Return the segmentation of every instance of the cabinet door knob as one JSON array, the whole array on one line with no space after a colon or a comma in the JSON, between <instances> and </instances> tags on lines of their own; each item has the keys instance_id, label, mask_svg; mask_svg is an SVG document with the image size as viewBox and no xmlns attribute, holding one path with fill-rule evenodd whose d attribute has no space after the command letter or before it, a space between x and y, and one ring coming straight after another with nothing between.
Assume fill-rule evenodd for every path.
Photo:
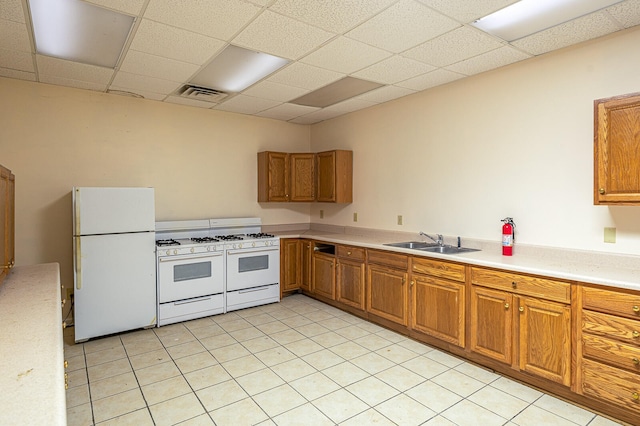
<instances>
[{"instance_id":1,"label":"cabinet door knob","mask_svg":"<svg viewBox=\"0 0 640 426\"><path fill-rule=\"evenodd\" d=\"M632 360L633 364L638 365L640 364L640 360L639 359L634 357L633 359L632 357Z\"/></svg>"},{"instance_id":2,"label":"cabinet door knob","mask_svg":"<svg viewBox=\"0 0 640 426\"><path fill-rule=\"evenodd\" d=\"M509 303L505 303L504 305L505 309L509 309Z\"/></svg>"},{"instance_id":3,"label":"cabinet door knob","mask_svg":"<svg viewBox=\"0 0 640 426\"><path fill-rule=\"evenodd\" d=\"M513 288L516 288L517 286L517 282L513 281L512 280L512 284L511 282Z\"/></svg>"},{"instance_id":4,"label":"cabinet door knob","mask_svg":"<svg viewBox=\"0 0 640 426\"><path fill-rule=\"evenodd\" d=\"M64 362L64 367L65 369L68 368L68 362L66 359Z\"/></svg>"},{"instance_id":5,"label":"cabinet door knob","mask_svg":"<svg viewBox=\"0 0 640 426\"><path fill-rule=\"evenodd\" d=\"M635 339L636 338L640 337L640 332L636 331L633 331L632 335Z\"/></svg>"},{"instance_id":6,"label":"cabinet door knob","mask_svg":"<svg viewBox=\"0 0 640 426\"><path fill-rule=\"evenodd\" d=\"M640 394L638 392L634 392L632 395L632 398L635 400L639 400L640 398Z\"/></svg>"},{"instance_id":7,"label":"cabinet door knob","mask_svg":"<svg viewBox=\"0 0 640 426\"><path fill-rule=\"evenodd\" d=\"M524 312L524 307L520 306L519 309L520 312Z\"/></svg>"},{"instance_id":8,"label":"cabinet door knob","mask_svg":"<svg viewBox=\"0 0 640 426\"><path fill-rule=\"evenodd\" d=\"M348 250L347 255L351 255L352 254L350 250L349 252Z\"/></svg>"},{"instance_id":9,"label":"cabinet door knob","mask_svg":"<svg viewBox=\"0 0 640 426\"><path fill-rule=\"evenodd\" d=\"M601 187L600 189L599 187L599 192L601 195L605 194L605 189Z\"/></svg>"},{"instance_id":10,"label":"cabinet door knob","mask_svg":"<svg viewBox=\"0 0 640 426\"><path fill-rule=\"evenodd\" d=\"M635 304L632 308L633 312L640 312L640 306L636 305Z\"/></svg>"},{"instance_id":11,"label":"cabinet door knob","mask_svg":"<svg viewBox=\"0 0 640 426\"><path fill-rule=\"evenodd\" d=\"M415 280L412 280L410 283L411 286L414 286L415 282Z\"/></svg>"}]
</instances>

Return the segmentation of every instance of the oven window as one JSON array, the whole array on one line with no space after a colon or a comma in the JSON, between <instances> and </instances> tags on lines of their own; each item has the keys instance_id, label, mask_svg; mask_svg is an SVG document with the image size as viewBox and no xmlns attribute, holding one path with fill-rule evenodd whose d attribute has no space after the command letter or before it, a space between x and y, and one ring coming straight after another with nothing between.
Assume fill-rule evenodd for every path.
<instances>
[{"instance_id":1,"label":"oven window","mask_svg":"<svg viewBox=\"0 0 640 426\"><path fill-rule=\"evenodd\" d=\"M212 275L211 268L212 262L206 261L207 262L191 263L183 265L174 265L174 282L205 278L211 277Z\"/></svg>"},{"instance_id":2,"label":"oven window","mask_svg":"<svg viewBox=\"0 0 640 426\"><path fill-rule=\"evenodd\" d=\"M265 270L269 268L269 255L258 255L260 256L242 257L238 259L238 271L239 273L255 271L261 270Z\"/></svg>"}]
</instances>

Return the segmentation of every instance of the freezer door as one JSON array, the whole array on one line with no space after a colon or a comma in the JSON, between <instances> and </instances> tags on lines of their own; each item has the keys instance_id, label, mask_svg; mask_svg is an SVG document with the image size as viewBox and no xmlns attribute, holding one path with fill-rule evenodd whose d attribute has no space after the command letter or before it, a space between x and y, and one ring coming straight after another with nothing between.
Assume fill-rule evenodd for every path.
<instances>
[{"instance_id":1,"label":"freezer door","mask_svg":"<svg viewBox=\"0 0 640 426\"><path fill-rule=\"evenodd\" d=\"M74 237L75 317L75 341L81 341L94 337L156 325L156 297L155 234L152 232L143 233Z\"/></svg>"},{"instance_id":2,"label":"freezer door","mask_svg":"<svg viewBox=\"0 0 640 426\"><path fill-rule=\"evenodd\" d=\"M155 231L155 211L154 188L110 188L88 187L75 187L73 190L74 236L134 232Z\"/></svg>"}]
</instances>

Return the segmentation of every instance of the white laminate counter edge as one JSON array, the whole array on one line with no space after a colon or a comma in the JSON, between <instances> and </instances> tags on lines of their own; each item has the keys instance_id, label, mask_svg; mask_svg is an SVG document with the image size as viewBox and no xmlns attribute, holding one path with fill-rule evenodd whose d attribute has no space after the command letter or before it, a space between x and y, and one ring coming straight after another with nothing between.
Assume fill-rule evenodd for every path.
<instances>
[{"instance_id":1,"label":"white laminate counter edge","mask_svg":"<svg viewBox=\"0 0 640 426\"><path fill-rule=\"evenodd\" d=\"M481 251L464 253L459 255L437 254L417 250L392 247L383 244L400 241L419 240L417 236L404 235L404 239L391 239L388 232L374 232L358 234L321 231L313 230L288 231L277 233L280 238L304 238L320 240L333 243L354 245L374 249L384 250L457 262L500 269L580 282L640 291L640 256L620 255L605 253L519 245L514 250L514 257L501 256L500 243L467 240L463 245L474 248L481 248Z\"/></svg>"},{"instance_id":2,"label":"white laminate counter edge","mask_svg":"<svg viewBox=\"0 0 640 426\"><path fill-rule=\"evenodd\" d=\"M3 391L3 396L0 400L1 423L15 425L66 425L66 395L64 385L64 357L61 312L61 293L59 267L58 262L31 266L21 266L14 268L0 286L0 355L2 362L0 369L0 387Z\"/></svg>"}]
</instances>

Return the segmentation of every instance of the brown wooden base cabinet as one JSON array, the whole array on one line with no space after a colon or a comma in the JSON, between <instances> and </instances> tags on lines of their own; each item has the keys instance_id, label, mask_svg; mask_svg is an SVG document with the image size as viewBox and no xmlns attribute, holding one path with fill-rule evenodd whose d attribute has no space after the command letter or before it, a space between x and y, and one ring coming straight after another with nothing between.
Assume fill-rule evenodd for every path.
<instances>
[{"instance_id":1,"label":"brown wooden base cabinet","mask_svg":"<svg viewBox=\"0 0 640 426\"><path fill-rule=\"evenodd\" d=\"M404 326L408 326L408 256L376 250L368 250L367 260L366 299L366 310L370 313Z\"/></svg>"},{"instance_id":2,"label":"brown wooden base cabinet","mask_svg":"<svg viewBox=\"0 0 640 426\"><path fill-rule=\"evenodd\" d=\"M337 247L337 265L336 288L336 300L340 302L360 310L365 310L365 249L341 245Z\"/></svg>"},{"instance_id":3,"label":"brown wooden base cabinet","mask_svg":"<svg viewBox=\"0 0 640 426\"><path fill-rule=\"evenodd\" d=\"M336 266L335 251L332 253L318 251L314 251L312 255L311 274L312 272L311 285L311 293L324 297L331 300L335 300ZM314 245L314 250L318 249L318 245Z\"/></svg>"},{"instance_id":4,"label":"brown wooden base cabinet","mask_svg":"<svg viewBox=\"0 0 640 426\"><path fill-rule=\"evenodd\" d=\"M510 365L514 368L567 386L571 385L571 326L570 283L482 268L471 267L471 313L470 324L471 342L470 349L475 352ZM564 303L536 298L528 296L542 294L564 301ZM505 292L504 288L511 288Z\"/></svg>"},{"instance_id":5,"label":"brown wooden base cabinet","mask_svg":"<svg viewBox=\"0 0 640 426\"><path fill-rule=\"evenodd\" d=\"M425 258L413 257L412 262L410 288L410 328L460 347L465 347L465 266L458 264Z\"/></svg>"}]
</instances>

